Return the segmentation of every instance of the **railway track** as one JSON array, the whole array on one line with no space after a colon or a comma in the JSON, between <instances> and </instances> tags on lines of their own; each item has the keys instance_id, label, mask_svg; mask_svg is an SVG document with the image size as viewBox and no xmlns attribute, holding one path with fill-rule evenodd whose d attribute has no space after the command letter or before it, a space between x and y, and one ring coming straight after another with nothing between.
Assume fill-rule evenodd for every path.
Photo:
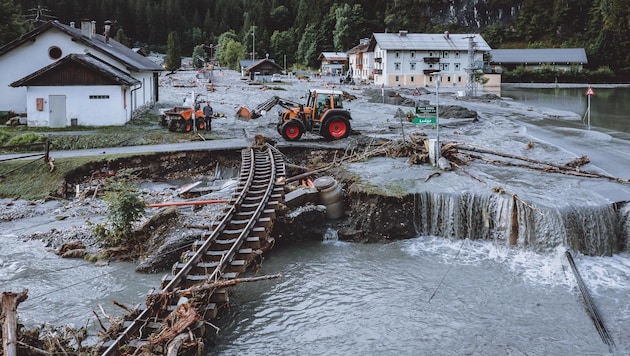
<instances>
[{"instance_id":1,"label":"railway track","mask_svg":"<svg viewBox=\"0 0 630 356\"><path fill-rule=\"evenodd\" d=\"M111 339L103 344L103 356L142 354L146 351L167 354L167 349L178 347L183 343L204 339L211 330L206 323L216 317L220 309L229 301L227 287L222 287L238 277L270 243L269 235L275 218L276 209L283 198L283 189L285 177L285 167L281 154L273 146L265 145L243 150L239 182L230 202L230 206L220 220L214 222L212 230L198 238L189 250L182 254L181 261L174 265L172 273L163 278L159 289L149 293L146 303L129 315L121 330L110 330Z\"/></svg>"}]
</instances>

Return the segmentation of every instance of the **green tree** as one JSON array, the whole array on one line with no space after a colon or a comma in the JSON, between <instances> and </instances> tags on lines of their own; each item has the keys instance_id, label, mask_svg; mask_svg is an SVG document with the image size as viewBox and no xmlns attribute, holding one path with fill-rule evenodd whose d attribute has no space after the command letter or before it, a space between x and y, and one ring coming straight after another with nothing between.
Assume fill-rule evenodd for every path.
<instances>
[{"instance_id":1,"label":"green tree","mask_svg":"<svg viewBox=\"0 0 630 356\"><path fill-rule=\"evenodd\" d=\"M16 38L26 31L27 27L25 23L21 18L21 10L19 5L15 4L13 0L0 0L0 45L7 43Z\"/></svg>"},{"instance_id":2,"label":"green tree","mask_svg":"<svg viewBox=\"0 0 630 356\"><path fill-rule=\"evenodd\" d=\"M118 29L114 38L116 41L128 47L130 47L130 45L129 41L122 28L121 28L119 29Z\"/></svg>"},{"instance_id":3,"label":"green tree","mask_svg":"<svg viewBox=\"0 0 630 356\"><path fill-rule=\"evenodd\" d=\"M232 40L228 40L224 50L221 63L227 66L231 69L238 70L240 69L240 59L244 56L246 48L243 44L237 41Z\"/></svg>"},{"instance_id":4,"label":"green tree","mask_svg":"<svg viewBox=\"0 0 630 356\"><path fill-rule=\"evenodd\" d=\"M228 44L233 41L239 42L238 36L233 30L229 30L229 31L222 33L219 37L217 41L219 43L215 47L215 55L214 53L215 60L219 62L220 64L227 65L228 61L228 57L226 54L228 50Z\"/></svg>"},{"instance_id":5,"label":"green tree","mask_svg":"<svg viewBox=\"0 0 630 356\"><path fill-rule=\"evenodd\" d=\"M369 35L364 30L366 27L365 17L363 13L363 10L360 4L356 4L352 6L346 3L338 7L334 10L335 26L333 33L333 37L334 49L341 52L345 51L357 45L362 34Z\"/></svg>"},{"instance_id":6,"label":"green tree","mask_svg":"<svg viewBox=\"0 0 630 356\"><path fill-rule=\"evenodd\" d=\"M289 67L293 64L296 60L294 53L296 48L294 38L290 31L274 31L270 39L271 55L275 58L277 62L281 60L281 58L283 62L286 55L286 60Z\"/></svg>"},{"instance_id":7,"label":"green tree","mask_svg":"<svg viewBox=\"0 0 630 356\"><path fill-rule=\"evenodd\" d=\"M192 58L192 60L193 66L198 69L203 68L208 59L206 51L204 49L203 45L196 45L193 51Z\"/></svg>"},{"instance_id":8,"label":"green tree","mask_svg":"<svg viewBox=\"0 0 630 356\"><path fill-rule=\"evenodd\" d=\"M180 68L182 61L181 50L177 33L173 30L168 36L167 46L166 63L166 69L172 72Z\"/></svg>"},{"instance_id":9,"label":"green tree","mask_svg":"<svg viewBox=\"0 0 630 356\"><path fill-rule=\"evenodd\" d=\"M315 26L311 24L306 27L298 45L298 48L296 53L297 61L305 65L310 66L315 66L316 59L318 54L317 39L317 32Z\"/></svg>"}]
</instances>

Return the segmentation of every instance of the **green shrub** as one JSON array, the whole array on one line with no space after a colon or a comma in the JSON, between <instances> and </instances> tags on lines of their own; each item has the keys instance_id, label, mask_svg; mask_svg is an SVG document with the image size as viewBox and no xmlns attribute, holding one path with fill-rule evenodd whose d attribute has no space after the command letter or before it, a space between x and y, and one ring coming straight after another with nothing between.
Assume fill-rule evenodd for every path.
<instances>
[{"instance_id":1,"label":"green shrub","mask_svg":"<svg viewBox=\"0 0 630 356\"><path fill-rule=\"evenodd\" d=\"M2 131L0 131L0 145L6 145L6 142L9 141L12 136L12 135L6 132Z\"/></svg>"},{"instance_id":2,"label":"green shrub","mask_svg":"<svg viewBox=\"0 0 630 356\"><path fill-rule=\"evenodd\" d=\"M117 182L110 185L110 190L104 194L104 199L107 205L107 209L106 222L102 224L93 224L88 221L92 231L96 236L97 243L102 247L113 247L123 245L133 245L135 241L133 223L139 221L143 215L147 204L139 197L132 192L132 188L124 182Z\"/></svg>"}]
</instances>

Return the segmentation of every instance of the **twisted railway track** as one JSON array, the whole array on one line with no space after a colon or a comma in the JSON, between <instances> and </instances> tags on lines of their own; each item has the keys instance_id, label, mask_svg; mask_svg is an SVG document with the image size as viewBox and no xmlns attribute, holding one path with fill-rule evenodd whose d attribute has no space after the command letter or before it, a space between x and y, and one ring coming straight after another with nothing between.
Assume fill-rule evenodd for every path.
<instances>
[{"instance_id":1,"label":"twisted railway track","mask_svg":"<svg viewBox=\"0 0 630 356\"><path fill-rule=\"evenodd\" d=\"M109 330L111 338L102 345L103 356L140 354L144 351L166 354L178 354L179 347L184 343L204 339L211 330L206 323L216 317L219 311L228 301L227 289L223 286L236 279L272 241L269 236L275 217L276 210L283 198L283 189L285 177L285 166L280 152L270 145L249 148L242 151L242 162L238 185L230 201L230 206L220 220L214 222L210 232L199 237L193 244L191 249L182 254L181 262L175 264L171 275L166 275L162 280L160 289L152 292L147 297L146 304L130 314L120 330Z\"/></svg>"}]
</instances>

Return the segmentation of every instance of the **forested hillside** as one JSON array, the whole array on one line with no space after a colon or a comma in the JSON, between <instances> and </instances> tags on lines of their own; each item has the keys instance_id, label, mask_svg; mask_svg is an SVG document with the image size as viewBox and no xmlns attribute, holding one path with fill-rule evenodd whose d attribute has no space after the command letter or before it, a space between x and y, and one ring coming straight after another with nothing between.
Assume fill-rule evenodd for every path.
<instances>
[{"instance_id":1,"label":"forested hillside","mask_svg":"<svg viewBox=\"0 0 630 356\"><path fill-rule=\"evenodd\" d=\"M124 34L130 45L165 51L169 32L176 32L184 55L191 55L194 47L201 44L228 47L232 41L232 49L244 51L243 55L250 56L254 48L258 59L267 55L279 62L286 60L289 64L315 65L318 54L323 51L345 51L357 44L360 38L369 38L373 32L396 32L403 29L413 32L481 33L492 48L560 47L585 47L591 69L609 65L617 74L628 74L630 70L630 12L627 0L376 0L135 0L0 0L0 44L5 43L26 29L21 23L32 26L35 20L57 19L65 23L87 19L96 20L100 29L105 19L115 21L115 31ZM217 47L215 55L226 55L227 48Z\"/></svg>"}]
</instances>

